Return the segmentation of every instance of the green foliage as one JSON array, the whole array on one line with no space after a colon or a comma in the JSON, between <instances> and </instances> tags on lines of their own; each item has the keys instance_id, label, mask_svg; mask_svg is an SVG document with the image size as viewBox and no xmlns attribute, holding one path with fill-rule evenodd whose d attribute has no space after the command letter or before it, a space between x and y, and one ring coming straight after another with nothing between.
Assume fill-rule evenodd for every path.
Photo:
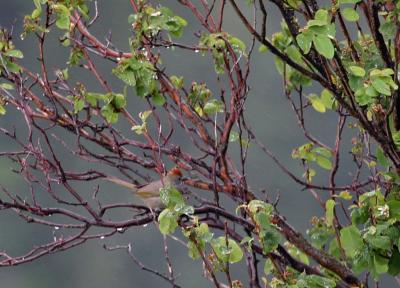
<instances>
[{"instance_id":1,"label":"green foliage","mask_svg":"<svg viewBox=\"0 0 400 288\"><path fill-rule=\"evenodd\" d=\"M340 236L341 244L346 253L346 257L347 256L353 259L355 255L357 250L361 250L363 246L363 241L361 237L360 231L354 226L344 227L340 232Z\"/></svg>"},{"instance_id":2,"label":"green foliage","mask_svg":"<svg viewBox=\"0 0 400 288\"><path fill-rule=\"evenodd\" d=\"M56 21L56 25L59 29L68 30L69 30L70 26L70 11L68 7L62 4L58 3L56 4L51 5L51 7L54 11L55 12L57 17Z\"/></svg>"},{"instance_id":3,"label":"green foliage","mask_svg":"<svg viewBox=\"0 0 400 288\"><path fill-rule=\"evenodd\" d=\"M6 32L5 30L1 30L0 33L0 67L4 69L6 73L19 73L21 68L20 67L16 62L16 59L21 59L23 58L23 54L21 50L16 49L12 42L7 39Z\"/></svg>"},{"instance_id":4,"label":"green foliage","mask_svg":"<svg viewBox=\"0 0 400 288\"><path fill-rule=\"evenodd\" d=\"M243 252L240 247L234 240L221 236L211 241L211 246L217 257L220 261L225 262L234 263L239 262L242 260L243 256Z\"/></svg>"},{"instance_id":5,"label":"green foliage","mask_svg":"<svg viewBox=\"0 0 400 288\"><path fill-rule=\"evenodd\" d=\"M161 233L165 235L166 234L172 234L178 226L177 217L176 213L170 209L164 209L160 214L158 217L159 227Z\"/></svg>"},{"instance_id":6,"label":"green foliage","mask_svg":"<svg viewBox=\"0 0 400 288\"><path fill-rule=\"evenodd\" d=\"M113 69L113 74L123 81L123 82L129 86L135 87L136 93L137 96L142 97L150 96L154 104L159 105L163 105L165 101L164 97L160 93L159 88L159 84L157 80L157 76L153 64L146 59L145 55L141 54L135 54L132 58L123 59L119 62L118 66Z\"/></svg>"},{"instance_id":7,"label":"green foliage","mask_svg":"<svg viewBox=\"0 0 400 288\"><path fill-rule=\"evenodd\" d=\"M383 108L387 108L389 104L386 98L391 95L393 90L397 90L398 88L397 84L394 82L393 77L394 71L391 69L371 69L369 72L369 77L365 78L365 71L361 67L355 66L350 66L349 69L352 75L350 86L354 92L355 98L357 102L360 106L366 106L370 108L376 107L374 105L381 104ZM372 108L370 111L374 111Z\"/></svg>"},{"instance_id":8,"label":"green foliage","mask_svg":"<svg viewBox=\"0 0 400 288\"><path fill-rule=\"evenodd\" d=\"M332 169L332 164L330 159L332 156L332 152L326 148L322 147L315 147L314 149L314 144L310 143L307 143L293 150L292 155L293 159L301 159L308 162L313 162L317 163L320 167L325 169L328 170Z\"/></svg>"},{"instance_id":9,"label":"green foliage","mask_svg":"<svg viewBox=\"0 0 400 288\"><path fill-rule=\"evenodd\" d=\"M7 104L7 99L6 97L2 95L1 90L0 88L0 115L5 115L7 111L5 107ZM7 83L4 83L0 85L0 87L5 84ZM6 88L1 88L4 89Z\"/></svg>"},{"instance_id":10,"label":"green foliage","mask_svg":"<svg viewBox=\"0 0 400 288\"><path fill-rule=\"evenodd\" d=\"M336 102L332 94L329 90L325 89L321 92L321 95L319 96L313 93L311 93L308 97L309 101L311 102L312 106L316 111L321 113L325 113L327 109L334 109L336 106Z\"/></svg>"},{"instance_id":11,"label":"green foliage","mask_svg":"<svg viewBox=\"0 0 400 288\"><path fill-rule=\"evenodd\" d=\"M7 111L5 107L6 106L8 101L6 96L3 95L2 90L12 90L14 89L14 85L10 83L0 83L0 115L5 115Z\"/></svg>"},{"instance_id":12,"label":"green foliage","mask_svg":"<svg viewBox=\"0 0 400 288\"><path fill-rule=\"evenodd\" d=\"M334 214L335 201L331 199L328 199L325 204L326 214L325 219L326 217L326 223L327 227L331 227L333 226Z\"/></svg>"},{"instance_id":13,"label":"green foliage","mask_svg":"<svg viewBox=\"0 0 400 288\"><path fill-rule=\"evenodd\" d=\"M87 92L85 90L82 86L81 89L82 95L72 96L68 97L73 100L74 108L74 113L77 114L85 108L85 101L90 105L87 107L96 107L101 100L103 103L101 110L102 116L110 123L116 123L118 120L118 116L121 111L126 105L126 98L124 94L118 93L112 93L112 92L104 94L99 93Z\"/></svg>"},{"instance_id":14,"label":"green foliage","mask_svg":"<svg viewBox=\"0 0 400 288\"><path fill-rule=\"evenodd\" d=\"M352 207L352 211L351 216L353 224L340 230L340 239L341 245L347 256L352 262L354 270L360 273L367 268L371 273L376 281L382 273L390 272L392 274L397 276L400 272L400 268L397 259L399 259L398 242L400 235L400 229L397 224L400 219L400 201L392 199L388 200L384 198L379 189L362 194L359 198L358 205ZM363 226L361 230L357 227Z\"/></svg>"},{"instance_id":15,"label":"green foliage","mask_svg":"<svg viewBox=\"0 0 400 288\"><path fill-rule=\"evenodd\" d=\"M188 104L201 116L213 114L220 113L224 111L224 107L223 103L219 100L215 99L210 99L212 96L212 92L207 87L205 83L199 84L193 81L188 97Z\"/></svg>"},{"instance_id":16,"label":"green foliage","mask_svg":"<svg viewBox=\"0 0 400 288\"><path fill-rule=\"evenodd\" d=\"M308 21L306 26L302 30L300 34L296 37L296 41L305 54L308 54L313 43L315 48L320 54L329 59L333 58L335 51L334 45L331 40L335 38L336 30L334 23L331 23L331 18L327 10L323 9L319 9L315 14L314 19Z\"/></svg>"},{"instance_id":17,"label":"green foliage","mask_svg":"<svg viewBox=\"0 0 400 288\"><path fill-rule=\"evenodd\" d=\"M304 273L300 275L296 284L293 288L332 288L336 287L336 282L331 279L324 277L316 275L307 275Z\"/></svg>"},{"instance_id":18,"label":"green foliage","mask_svg":"<svg viewBox=\"0 0 400 288\"><path fill-rule=\"evenodd\" d=\"M359 16L356 10L355 10L351 8L344 8L342 12L343 16L347 21L354 22L358 21L360 17Z\"/></svg>"},{"instance_id":19,"label":"green foliage","mask_svg":"<svg viewBox=\"0 0 400 288\"><path fill-rule=\"evenodd\" d=\"M173 13L169 8L160 6L162 7L155 8L148 4L142 6L140 12L135 14L131 14L128 18L128 22L133 26L135 33L135 37L131 39L131 44L134 49L136 49L140 46L142 39L146 37L149 38L155 37L159 33L163 31L167 32L168 35L178 38L182 36L183 34L184 27L187 26L187 21L181 17L173 14Z\"/></svg>"},{"instance_id":20,"label":"green foliage","mask_svg":"<svg viewBox=\"0 0 400 288\"><path fill-rule=\"evenodd\" d=\"M147 118L151 115L152 111L150 110L146 110L148 111L143 111L139 113L139 118L141 119L142 123L143 124L138 125L134 125L132 128L133 131L139 135L143 134L143 133L147 132Z\"/></svg>"},{"instance_id":21,"label":"green foliage","mask_svg":"<svg viewBox=\"0 0 400 288\"><path fill-rule=\"evenodd\" d=\"M80 12L83 17L87 19L89 10L86 4L87 0L80 0L72 1L68 0L62 1L38 0L33 0L34 8L30 15L26 15L24 19L24 30L20 37L24 39L29 33L36 32L43 32L47 33L51 31L45 27L41 22L41 18L43 13L43 6L45 5L50 8L50 14L55 15L55 23L58 28L62 30L66 30L66 36L69 36L69 31L71 28L71 24L70 19L71 13L75 8ZM69 45L69 40L64 39L65 43L63 44Z\"/></svg>"},{"instance_id":22,"label":"green foliage","mask_svg":"<svg viewBox=\"0 0 400 288\"><path fill-rule=\"evenodd\" d=\"M214 64L215 70L217 74L223 74L225 71L225 59L227 51L229 44L233 50L241 55L245 55L246 46L243 41L225 32L223 33L203 34L200 39L199 45L211 51L214 60Z\"/></svg>"},{"instance_id":23,"label":"green foliage","mask_svg":"<svg viewBox=\"0 0 400 288\"><path fill-rule=\"evenodd\" d=\"M226 236L222 236L217 238L213 238L214 234L210 232L207 224L203 223L199 224L197 218L194 218L194 225L191 227L187 227L184 231L184 235L189 239L188 246L188 253L191 258L196 259L200 257L200 253L206 253L206 244L209 244L212 252L210 254L209 259L214 259L212 262L214 270L224 270L226 267L225 263L236 263L241 261L243 257L243 252L238 243Z\"/></svg>"},{"instance_id":24,"label":"green foliage","mask_svg":"<svg viewBox=\"0 0 400 288\"><path fill-rule=\"evenodd\" d=\"M180 89L183 87L183 83L184 79L183 76L180 77L173 75L169 77L171 78L170 79L175 88Z\"/></svg>"},{"instance_id":25,"label":"green foliage","mask_svg":"<svg viewBox=\"0 0 400 288\"><path fill-rule=\"evenodd\" d=\"M126 100L124 95L123 94L109 93L105 95L105 99L104 99L106 104L102 107L101 112L102 114L106 119L109 123L114 123L118 121L118 115L122 108L123 109L126 105Z\"/></svg>"},{"instance_id":26,"label":"green foliage","mask_svg":"<svg viewBox=\"0 0 400 288\"><path fill-rule=\"evenodd\" d=\"M21 38L24 39L29 33L36 32L50 32L44 28L40 23L40 17L42 16L42 12L43 10L42 5L46 4L49 0L33 0L33 1L35 8L31 13L31 15L26 15L24 18L24 30L22 34L21 33Z\"/></svg>"},{"instance_id":27,"label":"green foliage","mask_svg":"<svg viewBox=\"0 0 400 288\"><path fill-rule=\"evenodd\" d=\"M277 228L270 220L274 209L272 205L264 202L260 200L252 200L246 205L238 206L241 208L245 209L249 214L256 227L255 232L258 236L258 240L263 248L263 253L267 254L275 250L278 246L278 245L282 240L281 236Z\"/></svg>"},{"instance_id":28,"label":"green foliage","mask_svg":"<svg viewBox=\"0 0 400 288\"><path fill-rule=\"evenodd\" d=\"M188 245L188 249L189 255L192 259L196 259L200 257L199 250L204 252L206 245L206 243L210 243L213 237L213 233L210 232L209 229L208 225L206 223L202 223L198 225L197 225L190 229L188 229L184 232L185 236L196 241L196 245L192 240L189 240Z\"/></svg>"},{"instance_id":29,"label":"green foliage","mask_svg":"<svg viewBox=\"0 0 400 288\"><path fill-rule=\"evenodd\" d=\"M74 47L73 49L72 47L70 54L68 64L74 66L74 65L78 65L83 58L84 58L84 54L82 50L78 47Z\"/></svg>"},{"instance_id":30,"label":"green foliage","mask_svg":"<svg viewBox=\"0 0 400 288\"><path fill-rule=\"evenodd\" d=\"M167 186L160 189L160 198L162 202L166 207L160 214L158 218L160 232L163 234L172 234L178 226L178 219L183 215L191 215L195 212L192 206L186 205L184 197L181 194L175 187L171 186Z\"/></svg>"},{"instance_id":31,"label":"green foliage","mask_svg":"<svg viewBox=\"0 0 400 288\"><path fill-rule=\"evenodd\" d=\"M309 258L305 253L300 250L295 246L288 242L285 242L285 246L290 255L299 261L308 265L310 264L310 262Z\"/></svg>"},{"instance_id":32,"label":"green foliage","mask_svg":"<svg viewBox=\"0 0 400 288\"><path fill-rule=\"evenodd\" d=\"M301 53L295 44L286 24L282 22L282 31L273 34L272 38L272 42L276 48L285 54L292 60L306 69L308 68L302 57ZM311 86L311 80L306 76L294 69L287 65L279 58L275 58L275 64L278 71L281 75L285 77L285 81L288 89L297 88L301 86ZM306 47L308 42L304 39L301 39L302 42ZM306 37L308 35L304 35L299 38ZM311 41L310 46L311 48Z\"/></svg>"},{"instance_id":33,"label":"green foliage","mask_svg":"<svg viewBox=\"0 0 400 288\"><path fill-rule=\"evenodd\" d=\"M319 219L315 217L314 217L311 222L314 226L306 232L310 238L311 242L313 246L319 249L322 249L326 247L332 238L334 234L334 232L332 228L327 226L327 222L326 219Z\"/></svg>"}]
</instances>

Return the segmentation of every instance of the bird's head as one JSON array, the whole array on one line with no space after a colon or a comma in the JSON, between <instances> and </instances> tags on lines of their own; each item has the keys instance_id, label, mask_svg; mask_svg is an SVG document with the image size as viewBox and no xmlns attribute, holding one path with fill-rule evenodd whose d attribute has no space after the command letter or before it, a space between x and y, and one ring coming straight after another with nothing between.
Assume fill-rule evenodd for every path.
<instances>
[{"instance_id":1,"label":"bird's head","mask_svg":"<svg viewBox=\"0 0 400 288\"><path fill-rule=\"evenodd\" d=\"M176 167L173 168L168 172L167 177L169 177L171 180L178 181L183 177L182 173L180 169Z\"/></svg>"}]
</instances>

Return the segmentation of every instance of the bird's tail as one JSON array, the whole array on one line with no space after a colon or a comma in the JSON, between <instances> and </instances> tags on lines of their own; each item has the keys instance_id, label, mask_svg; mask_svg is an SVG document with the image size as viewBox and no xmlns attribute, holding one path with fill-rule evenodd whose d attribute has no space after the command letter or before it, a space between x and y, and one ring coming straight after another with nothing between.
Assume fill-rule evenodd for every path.
<instances>
[{"instance_id":1,"label":"bird's tail","mask_svg":"<svg viewBox=\"0 0 400 288\"><path fill-rule=\"evenodd\" d=\"M136 185L129 182L123 180L119 178L111 176L107 176L109 177L104 178L104 180L114 183L122 187L124 187L131 190L134 193L136 193L138 189L138 187Z\"/></svg>"}]
</instances>

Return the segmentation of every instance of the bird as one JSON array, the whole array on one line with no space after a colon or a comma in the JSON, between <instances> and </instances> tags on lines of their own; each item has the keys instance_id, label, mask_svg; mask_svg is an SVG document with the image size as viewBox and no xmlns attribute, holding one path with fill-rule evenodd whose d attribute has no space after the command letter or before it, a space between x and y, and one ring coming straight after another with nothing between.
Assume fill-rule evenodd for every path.
<instances>
[{"instance_id":1,"label":"bird","mask_svg":"<svg viewBox=\"0 0 400 288\"><path fill-rule=\"evenodd\" d=\"M136 185L116 177L110 176L106 176L105 180L116 184L123 187L127 188L140 198L151 211L153 211L164 208L164 205L160 198L160 189L165 187L172 186L174 187L180 184L182 176L183 176L179 168L174 167L161 179L157 180L141 186Z\"/></svg>"}]
</instances>

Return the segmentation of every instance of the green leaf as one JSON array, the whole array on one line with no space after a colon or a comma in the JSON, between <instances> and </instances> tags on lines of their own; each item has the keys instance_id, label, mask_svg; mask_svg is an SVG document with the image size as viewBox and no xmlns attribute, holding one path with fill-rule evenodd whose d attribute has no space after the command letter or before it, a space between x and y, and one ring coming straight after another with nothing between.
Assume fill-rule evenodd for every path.
<instances>
[{"instance_id":1,"label":"green leaf","mask_svg":"<svg viewBox=\"0 0 400 288\"><path fill-rule=\"evenodd\" d=\"M5 115L6 114L6 110L3 104L2 106L0 103L0 115Z\"/></svg>"},{"instance_id":2,"label":"green leaf","mask_svg":"<svg viewBox=\"0 0 400 288\"><path fill-rule=\"evenodd\" d=\"M200 256L200 254L197 247L194 242L190 241L187 244L188 250L188 254L190 258L194 259L198 259Z\"/></svg>"},{"instance_id":3,"label":"green leaf","mask_svg":"<svg viewBox=\"0 0 400 288\"><path fill-rule=\"evenodd\" d=\"M269 275L273 273L274 267L273 263L272 262L268 257L266 261L266 263L265 261L263 272L264 270L265 275Z\"/></svg>"},{"instance_id":4,"label":"green leaf","mask_svg":"<svg viewBox=\"0 0 400 288\"><path fill-rule=\"evenodd\" d=\"M321 26L321 25L325 25L329 23L330 17L329 19L328 11L324 9L319 9L315 14L314 21L315 19L314 25ZM317 20L319 24L320 23L322 24L318 25L317 24Z\"/></svg>"},{"instance_id":5,"label":"green leaf","mask_svg":"<svg viewBox=\"0 0 400 288\"><path fill-rule=\"evenodd\" d=\"M109 96L112 98L112 103L117 110L119 110L125 107L126 105L126 100L124 95L119 93L113 93Z\"/></svg>"},{"instance_id":6,"label":"green leaf","mask_svg":"<svg viewBox=\"0 0 400 288\"><path fill-rule=\"evenodd\" d=\"M294 61L299 64L303 63L302 56L298 49L293 45L290 45L290 46L286 48L285 53Z\"/></svg>"},{"instance_id":7,"label":"green leaf","mask_svg":"<svg viewBox=\"0 0 400 288\"><path fill-rule=\"evenodd\" d=\"M309 265L310 262L308 256L303 252L295 246L289 243L290 242L285 242L284 244L291 256L308 265Z\"/></svg>"},{"instance_id":8,"label":"green leaf","mask_svg":"<svg viewBox=\"0 0 400 288\"><path fill-rule=\"evenodd\" d=\"M266 254L271 252L275 250L278 246L278 245L282 240L281 234L277 231L276 227L270 224L264 224L262 230L259 234L260 238L260 242L262 243L263 251ZM262 214L264 213L259 213Z\"/></svg>"},{"instance_id":9,"label":"green leaf","mask_svg":"<svg viewBox=\"0 0 400 288\"><path fill-rule=\"evenodd\" d=\"M311 48L312 44L312 35L313 34L304 32L297 35L296 38L297 43L304 53L304 54L308 54Z\"/></svg>"},{"instance_id":10,"label":"green leaf","mask_svg":"<svg viewBox=\"0 0 400 288\"><path fill-rule=\"evenodd\" d=\"M380 27L379 25L379 31L384 37L385 41L388 41L389 39L393 39L394 36L396 32L397 27L395 21L392 20L391 17L388 17L384 23L381 23Z\"/></svg>"},{"instance_id":11,"label":"green leaf","mask_svg":"<svg viewBox=\"0 0 400 288\"><path fill-rule=\"evenodd\" d=\"M361 106L367 105L373 103L374 101L373 97L370 96L366 94L366 90L365 88L361 88L355 92L355 98L357 103Z\"/></svg>"},{"instance_id":12,"label":"green leaf","mask_svg":"<svg viewBox=\"0 0 400 288\"><path fill-rule=\"evenodd\" d=\"M369 249L367 245L365 245L362 250L356 252L356 256L354 257L353 262L352 269L353 269L355 273L360 274L364 269L369 268L369 266L371 262L371 255L372 251Z\"/></svg>"},{"instance_id":13,"label":"green leaf","mask_svg":"<svg viewBox=\"0 0 400 288\"><path fill-rule=\"evenodd\" d=\"M222 102L216 99L211 99L205 104L203 109L204 113L208 114L212 114L221 113L225 110L223 110L224 106Z\"/></svg>"},{"instance_id":14,"label":"green leaf","mask_svg":"<svg viewBox=\"0 0 400 288\"><path fill-rule=\"evenodd\" d=\"M372 247L376 249L389 250L390 250L391 246L392 246L391 239L387 236L374 235L370 235L370 236L365 237L365 239L371 246Z\"/></svg>"},{"instance_id":15,"label":"green leaf","mask_svg":"<svg viewBox=\"0 0 400 288\"><path fill-rule=\"evenodd\" d=\"M333 226L334 214L334 208L336 204L334 200L332 199L330 199L326 201L325 205L326 215L325 217L326 223L328 227L332 227Z\"/></svg>"},{"instance_id":16,"label":"green leaf","mask_svg":"<svg viewBox=\"0 0 400 288\"><path fill-rule=\"evenodd\" d=\"M390 86L383 80L379 77L372 79L372 85L376 90L377 91L382 94L389 96L391 95Z\"/></svg>"},{"instance_id":17,"label":"green leaf","mask_svg":"<svg viewBox=\"0 0 400 288\"><path fill-rule=\"evenodd\" d=\"M259 46L258 50L260 53L264 53L268 51L268 47L262 44L262 45Z\"/></svg>"},{"instance_id":18,"label":"green leaf","mask_svg":"<svg viewBox=\"0 0 400 288\"><path fill-rule=\"evenodd\" d=\"M238 244L232 239L228 239L228 242L225 236L222 236L210 242L219 260L223 262L235 263L240 262L243 257L243 252Z\"/></svg>"},{"instance_id":19,"label":"green leaf","mask_svg":"<svg viewBox=\"0 0 400 288\"><path fill-rule=\"evenodd\" d=\"M213 237L213 233L210 232L207 224L202 222L199 226L186 230L183 231L184 235L193 240L189 240L188 245L187 243L189 256L194 259L196 259L200 257L199 250L204 251L206 243L210 242L211 241ZM195 245L195 242L192 241L197 241Z\"/></svg>"},{"instance_id":20,"label":"green leaf","mask_svg":"<svg viewBox=\"0 0 400 288\"><path fill-rule=\"evenodd\" d=\"M356 209L351 212L351 217L353 225L361 225L365 223L369 218L369 214L368 207L366 206L362 206L364 207L358 208Z\"/></svg>"},{"instance_id":21,"label":"green leaf","mask_svg":"<svg viewBox=\"0 0 400 288\"><path fill-rule=\"evenodd\" d=\"M375 254L371 257L372 259L370 266L372 266L371 269L372 274L375 281L379 280L379 275L387 272L389 267L388 265L390 260L376 253L373 253Z\"/></svg>"},{"instance_id":22,"label":"green leaf","mask_svg":"<svg viewBox=\"0 0 400 288\"><path fill-rule=\"evenodd\" d=\"M56 11L57 15L56 26L61 29L65 30L69 30L70 28L70 12L68 8L65 5L61 4L55 4L51 7Z\"/></svg>"},{"instance_id":23,"label":"green leaf","mask_svg":"<svg viewBox=\"0 0 400 288\"><path fill-rule=\"evenodd\" d=\"M351 73L355 76L360 77L364 77L366 73L364 69L358 66L356 66L352 65L354 66L349 66L350 73Z\"/></svg>"},{"instance_id":24,"label":"green leaf","mask_svg":"<svg viewBox=\"0 0 400 288\"><path fill-rule=\"evenodd\" d=\"M84 54L82 50L79 48L75 47L72 49L71 50L68 62L69 65L78 65L80 61L84 58Z\"/></svg>"},{"instance_id":25,"label":"green leaf","mask_svg":"<svg viewBox=\"0 0 400 288\"><path fill-rule=\"evenodd\" d=\"M176 213L175 213L168 208L163 210L160 214L158 218L160 232L165 235L168 234L172 234L178 226Z\"/></svg>"},{"instance_id":26,"label":"green leaf","mask_svg":"<svg viewBox=\"0 0 400 288\"><path fill-rule=\"evenodd\" d=\"M330 23L332 24L327 25L327 29L326 34L329 38L334 39L335 39L336 33L336 28L335 23Z\"/></svg>"},{"instance_id":27,"label":"green leaf","mask_svg":"<svg viewBox=\"0 0 400 288\"><path fill-rule=\"evenodd\" d=\"M361 77L355 76L350 74L349 77L349 85L353 92L354 91L358 91L358 90L363 88L364 82L363 84L363 79Z\"/></svg>"},{"instance_id":28,"label":"green leaf","mask_svg":"<svg viewBox=\"0 0 400 288\"><path fill-rule=\"evenodd\" d=\"M176 15L166 23L168 28L167 29L173 37L178 38L180 38L183 34L183 29L186 25L187 27L187 21L181 17Z\"/></svg>"},{"instance_id":29,"label":"green leaf","mask_svg":"<svg viewBox=\"0 0 400 288\"><path fill-rule=\"evenodd\" d=\"M13 49L15 50L9 50L5 53L3 54L10 57L18 58L22 59L20 58L23 58L23 53L19 50Z\"/></svg>"},{"instance_id":30,"label":"green leaf","mask_svg":"<svg viewBox=\"0 0 400 288\"><path fill-rule=\"evenodd\" d=\"M333 238L329 245L328 249L328 253L332 256L338 259L341 257L341 251L336 238Z\"/></svg>"},{"instance_id":31,"label":"green leaf","mask_svg":"<svg viewBox=\"0 0 400 288\"><path fill-rule=\"evenodd\" d=\"M365 90L365 94L369 97L375 97L379 96L379 94L375 89L373 86L367 86Z\"/></svg>"},{"instance_id":32,"label":"green leaf","mask_svg":"<svg viewBox=\"0 0 400 288\"><path fill-rule=\"evenodd\" d=\"M164 105L166 101L166 100L163 95L160 94L162 93L154 93L152 96L152 101L155 105L160 106Z\"/></svg>"},{"instance_id":33,"label":"green leaf","mask_svg":"<svg viewBox=\"0 0 400 288\"><path fill-rule=\"evenodd\" d=\"M2 89L8 90L12 90L14 89L14 85L10 83L1 83L0 86Z\"/></svg>"},{"instance_id":34,"label":"green leaf","mask_svg":"<svg viewBox=\"0 0 400 288\"><path fill-rule=\"evenodd\" d=\"M84 108L85 104L84 100L82 99L76 99L74 102L74 112L75 114L79 112Z\"/></svg>"},{"instance_id":35,"label":"green leaf","mask_svg":"<svg viewBox=\"0 0 400 288\"><path fill-rule=\"evenodd\" d=\"M302 275L301 273L296 284L295 288L332 288L336 287L336 282L331 279L317 275L308 275L304 273ZM290 286L285 286L288 287Z\"/></svg>"},{"instance_id":36,"label":"green leaf","mask_svg":"<svg viewBox=\"0 0 400 288\"><path fill-rule=\"evenodd\" d=\"M313 42L317 51L326 58L331 59L333 58L335 52L334 47L329 37L325 35L321 34L316 34L315 36L314 34Z\"/></svg>"},{"instance_id":37,"label":"green leaf","mask_svg":"<svg viewBox=\"0 0 400 288\"><path fill-rule=\"evenodd\" d=\"M390 218L396 219L398 222L400 219L400 201L396 200L389 200L387 203L387 204L389 208L389 214Z\"/></svg>"},{"instance_id":38,"label":"green leaf","mask_svg":"<svg viewBox=\"0 0 400 288\"><path fill-rule=\"evenodd\" d=\"M4 59L5 65L8 71L14 73L19 73L21 71L21 67L17 64L13 62L8 59Z\"/></svg>"},{"instance_id":39,"label":"green leaf","mask_svg":"<svg viewBox=\"0 0 400 288\"><path fill-rule=\"evenodd\" d=\"M229 137L229 142L235 142L239 140L239 133L237 131L231 130Z\"/></svg>"},{"instance_id":40,"label":"green leaf","mask_svg":"<svg viewBox=\"0 0 400 288\"><path fill-rule=\"evenodd\" d=\"M345 251L346 255L347 256L353 259L357 251L362 249L364 245L361 235L360 231L354 226L350 226L343 228L340 232L340 241L342 246Z\"/></svg>"},{"instance_id":41,"label":"green leaf","mask_svg":"<svg viewBox=\"0 0 400 288\"><path fill-rule=\"evenodd\" d=\"M183 87L183 83L184 79L183 76L179 77L175 75L171 75L173 76L170 76L171 83L178 89L181 89Z\"/></svg>"},{"instance_id":42,"label":"green leaf","mask_svg":"<svg viewBox=\"0 0 400 288\"><path fill-rule=\"evenodd\" d=\"M120 79L125 83L130 86L136 86L135 72L126 70L125 71L121 71L116 68L114 70L113 68L113 73Z\"/></svg>"},{"instance_id":43,"label":"green leaf","mask_svg":"<svg viewBox=\"0 0 400 288\"><path fill-rule=\"evenodd\" d=\"M177 206L181 206L185 205L185 201L183 196L182 195L175 187L171 186L167 186L160 189L160 198L163 204L168 208L174 209Z\"/></svg>"},{"instance_id":44,"label":"green leaf","mask_svg":"<svg viewBox=\"0 0 400 288\"><path fill-rule=\"evenodd\" d=\"M376 155L379 166L380 165L386 168L388 168L390 165L390 163L386 157L383 151L379 146L377 149Z\"/></svg>"},{"instance_id":45,"label":"green leaf","mask_svg":"<svg viewBox=\"0 0 400 288\"><path fill-rule=\"evenodd\" d=\"M104 106L103 107L101 110L101 114L106 118L107 122L112 123L116 123L118 120L118 114L119 113L115 112L115 108L110 104L108 104Z\"/></svg>"},{"instance_id":46,"label":"green leaf","mask_svg":"<svg viewBox=\"0 0 400 288\"><path fill-rule=\"evenodd\" d=\"M355 10L351 8L345 8L342 12L343 17L348 21L353 22L354 22L358 21L360 17L359 16L356 10Z\"/></svg>"},{"instance_id":47,"label":"green leaf","mask_svg":"<svg viewBox=\"0 0 400 288\"><path fill-rule=\"evenodd\" d=\"M213 237L213 233L211 233L207 224L206 223L202 223L197 227L195 228L196 236L197 239L205 242L209 242L211 241Z\"/></svg>"},{"instance_id":48,"label":"green leaf","mask_svg":"<svg viewBox=\"0 0 400 288\"><path fill-rule=\"evenodd\" d=\"M90 92L88 92L84 94L85 101L86 100L91 106L96 106L98 100L102 100L106 98L105 94L96 93Z\"/></svg>"},{"instance_id":49,"label":"green leaf","mask_svg":"<svg viewBox=\"0 0 400 288\"><path fill-rule=\"evenodd\" d=\"M317 147L313 149L313 152L317 153L327 158L328 158L332 157L332 153L331 150L328 149L324 147Z\"/></svg>"},{"instance_id":50,"label":"green leaf","mask_svg":"<svg viewBox=\"0 0 400 288\"><path fill-rule=\"evenodd\" d=\"M322 221L318 221L318 223L314 223L313 227L309 230L307 232L311 240L312 245L319 249L323 249L323 247L327 244L332 237L333 233L333 230L327 227L326 227L325 223L322 223Z\"/></svg>"},{"instance_id":51,"label":"green leaf","mask_svg":"<svg viewBox=\"0 0 400 288\"><path fill-rule=\"evenodd\" d=\"M335 100L333 95L329 90L325 89L321 92L321 95L320 99L322 103L323 103L325 107L329 109L333 109L334 104Z\"/></svg>"},{"instance_id":52,"label":"green leaf","mask_svg":"<svg viewBox=\"0 0 400 288\"><path fill-rule=\"evenodd\" d=\"M310 94L308 98L310 101L312 105L312 106L317 112L324 113L326 112L326 106L325 106L323 101L316 95L314 94Z\"/></svg>"},{"instance_id":53,"label":"green leaf","mask_svg":"<svg viewBox=\"0 0 400 288\"><path fill-rule=\"evenodd\" d=\"M239 52L244 53L246 49L246 46L244 42L238 38L233 36L230 36L229 39L229 41L235 51Z\"/></svg>"},{"instance_id":54,"label":"green leaf","mask_svg":"<svg viewBox=\"0 0 400 288\"><path fill-rule=\"evenodd\" d=\"M31 14L31 18L34 19L39 18L41 14L42 10L42 9L37 8L33 10Z\"/></svg>"},{"instance_id":55,"label":"green leaf","mask_svg":"<svg viewBox=\"0 0 400 288\"><path fill-rule=\"evenodd\" d=\"M346 190L347 191L341 191L339 195L338 196L338 197L343 199L346 200L351 200L352 198L352 196L350 192Z\"/></svg>"},{"instance_id":56,"label":"green leaf","mask_svg":"<svg viewBox=\"0 0 400 288\"><path fill-rule=\"evenodd\" d=\"M331 170L332 168L332 164L330 160L331 159L326 158L322 156L317 155L316 157L316 161L319 166L327 170Z\"/></svg>"},{"instance_id":57,"label":"green leaf","mask_svg":"<svg viewBox=\"0 0 400 288\"><path fill-rule=\"evenodd\" d=\"M395 276L399 274L400 272L400 254L398 250L399 249L393 249L392 254L389 260L388 266L388 273L393 276Z\"/></svg>"},{"instance_id":58,"label":"green leaf","mask_svg":"<svg viewBox=\"0 0 400 288\"><path fill-rule=\"evenodd\" d=\"M355 4L363 0L339 0L339 4Z\"/></svg>"},{"instance_id":59,"label":"green leaf","mask_svg":"<svg viewBox=\"0 0 400 288\"><path fill-rule=\"evenodd\" d=\"M266 213L266 215L270 215L273 211L274 209L272 205L263 201L259 200L251 200L247 206L248 209L253 215L257 213L262 212Z\"/></svg>"}]
</instances>

